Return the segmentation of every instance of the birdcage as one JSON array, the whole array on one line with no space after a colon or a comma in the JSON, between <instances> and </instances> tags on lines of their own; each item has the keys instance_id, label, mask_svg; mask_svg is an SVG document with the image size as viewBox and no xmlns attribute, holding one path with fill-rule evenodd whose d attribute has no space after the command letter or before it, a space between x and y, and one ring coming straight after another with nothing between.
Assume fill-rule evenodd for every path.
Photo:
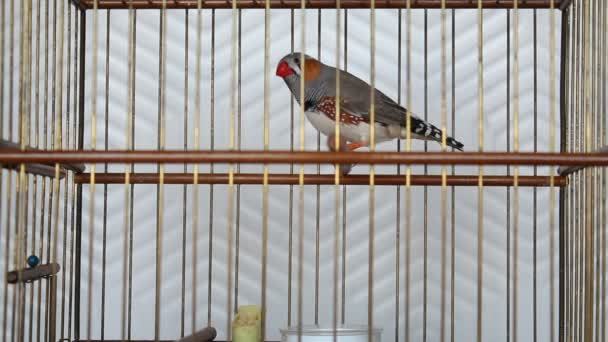
<instances>
[{"instance_id":1,"label":"birdcage","mask_svg":"<svg viewBox=\"0 0 608 342\"><path fill-rule=\"evenodd\" d=\"M103 0L5 0L0 3L0 162L3 171L0 180L0 318L2 341L211 340L258 341L606 341L606 87L608 2L597 0ZM334 96L369 99L369 143L359 150L342 150L341 124L321 132L309 124L307 102L299 103L274 71L280 59L291 52L300 52L299 70L305 75L305 55L353 74L400 105L405 138L376 141L386 117L370 90L352 93L337 81ZM442 137L437 141L416 139L413 117L435 124ZM448 146L448 135L464 143L464 152ZM341 172L346 164L354 165L348 174ZM307 77L299 77L301 90Z\"/></svg>"}]
</instances>

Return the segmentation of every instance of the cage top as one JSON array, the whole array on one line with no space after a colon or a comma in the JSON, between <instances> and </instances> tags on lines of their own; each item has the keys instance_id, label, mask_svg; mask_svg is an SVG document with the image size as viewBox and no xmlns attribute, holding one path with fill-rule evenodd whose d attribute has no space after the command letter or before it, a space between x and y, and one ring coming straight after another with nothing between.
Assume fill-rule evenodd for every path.
<instances>
[{"instance_id":1,"label":"cage top","mask_svg":"<svg viewBox=\"0 0 608 342\"><path fill-rule=\"evenodd\" d=\"M161 9L164 1L167 9L197 9L199 0L78 0L71 0L74 4L84 10L93 9L96 1L98 9L127 9L131 6L135 9ZM548 9L553 5L555 9L564 9L570 4L572 0L481 0L482 8L514 8L516 2L520 9L543 8ZM305 8L336 8L339 2L340 8L357 8L362 9L371 7L371 0L305 0ZM266 1L269 1L269 8L301 8L303 1L299 0L236 0L236 8L257 8L262 9L266 7ZM474 9L478 7L478 0L445 0L446 8ZM410 0L410 7L416 9L430 9L442 7L442 0ZM377 0L373 3L376 8L407 8L408 0ZM232 0L201 0L201 7L206 9L213 8L232 8L233 4Z\"/></svg>"}]
</instances>

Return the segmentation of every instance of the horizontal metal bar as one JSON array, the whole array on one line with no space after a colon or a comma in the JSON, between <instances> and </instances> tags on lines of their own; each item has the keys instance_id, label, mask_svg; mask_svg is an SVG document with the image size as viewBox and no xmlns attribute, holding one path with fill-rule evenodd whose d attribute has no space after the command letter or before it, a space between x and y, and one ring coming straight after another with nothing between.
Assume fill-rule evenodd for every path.
<instances>
[{"instance_id":1,"label":"horizontal metal bar","mask_svg":"<svg viewBox=\"0 0 608 342\"><path fill-rule=\"evenodd\" d=\"M464 9L478 8L478 0L445 0L445 8ZM129 0L98 0L98 9L129 9ZM166 2L166 8L171 9L190 9L197 8L197 0L174 0ZM411 9L426 9L441 8L441 0L411 0ZM301 0L270 0L270 7L278 9L301 8ZM162 5L162 0L133 0L132 4L134 9L160 9ZM482 8L514 8L514 0L482 0ZM518 8L550 8L550 0L518 0ZM375 8L406 8L407 0L375 0ZM367 0L341 0L340 7L344 9L370 8L371 2ZM202 8L231 9L233 4L230 0L206 0L202 2ZM336 0L306 0L306 8L310 9L319 8L336 8ZM237 0L236 8L256 8L261 9L265 8L265 0ZM87 9L93 8L94 0L80 0ZM555 0L555 8L560 9L560 3L566 0Z\"/></svg>"},{"instance_id":2,"label":"horizontal metal bar","mask_svg":"<svg viewBox=\"0 0 608 342\"><path fill-rule=\"evenodd\" d=\"M447 186L477 186L479 179L477 175L447 175ZM125 184L125 173L95 173L95 180L96 184ZM268 174L268 183L278 185L296 185L299 181L299 174ZM193 184L194 173L164 173L164 184ZM228 174L222 173L199 173L198 178L198 184L228 184ZM305 184L326 185L335 184L335 174L305 174L304 179ZM519 186L536 186L543 187L550 186L550 176L520 176L518 180ZM130 184L159 184L159 173L130 173ZM442 184L441 175L411 175L411 185L416 186L425 185L438 186ZM263 184L263 174L251 173L236 173L234 177L234 184ZM511 176L492 176L483 176L483 186L512 186L515 179ZM405 175L390 175L376 174L375 179L375 185L403 185L405 181ZM349 185L369 185L369 175L348 175L340 177L340 184ZM81 184L90 183L91 173L84 173L75 176L75 182ZM567 177L555 176L554 185L559 187L567 185Z\"/></svg>"},{"instance_id":3,"label":"horizontal metal bar","mask_svg":"<svg viewBox=\"0 0 608 342\"><path fill-rule=\"evenodd\" d=\"M179 164L188 163L283 164L333 164L337 163L382 164L450 165L535 165L539 166L566 165L608 166L608 153L578 153L490 152L312 152L268 151L226 151L216 150L212 151L204 150L194 151L172 150L141 150L133 151L119 150L39 151L12 151L2 150L0 154L0 163L109 163L113 164L128 163L160 163Z\"/></svg>"}]
</instances>

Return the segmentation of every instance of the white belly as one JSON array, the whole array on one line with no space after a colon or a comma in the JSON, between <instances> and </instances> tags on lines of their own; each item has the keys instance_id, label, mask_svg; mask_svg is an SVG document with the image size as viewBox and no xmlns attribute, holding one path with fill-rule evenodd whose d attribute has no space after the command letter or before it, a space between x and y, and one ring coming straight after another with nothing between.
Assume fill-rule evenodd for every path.
<instances>
[{"instance_id":1,"label":"white belly","mask_svg":"<svg viewBox=\"0 0 608 342\"><path fill-rule=\"evenodd\" d=\"M350 142L365 143L369 142L370 125L361 121L358 125L342 123L340 125L340 135ZM332 136L335 132L335 121L332 120L325 115L307 111L305 114L311 124L319 131L326 136ZM392 139L384 134L386 127L376 124L376 143L377 143Z\"/></svg>"}]
</instances>

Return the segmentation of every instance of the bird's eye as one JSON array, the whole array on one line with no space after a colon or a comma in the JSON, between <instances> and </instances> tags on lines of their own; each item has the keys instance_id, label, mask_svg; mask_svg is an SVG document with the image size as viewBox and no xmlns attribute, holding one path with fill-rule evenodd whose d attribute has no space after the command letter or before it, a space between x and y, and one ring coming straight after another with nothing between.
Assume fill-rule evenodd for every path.
<instances>
[{"instance_id":1,"label":"bird's eye","mask_svg":"<svg viewBox=\"0 0 608 342\"><path fill-rule=\"evenodd\" d=\"M295 64L300 65L300 62L299 58L295 58L294 61Z\"/></svg>"}]
</instances>

